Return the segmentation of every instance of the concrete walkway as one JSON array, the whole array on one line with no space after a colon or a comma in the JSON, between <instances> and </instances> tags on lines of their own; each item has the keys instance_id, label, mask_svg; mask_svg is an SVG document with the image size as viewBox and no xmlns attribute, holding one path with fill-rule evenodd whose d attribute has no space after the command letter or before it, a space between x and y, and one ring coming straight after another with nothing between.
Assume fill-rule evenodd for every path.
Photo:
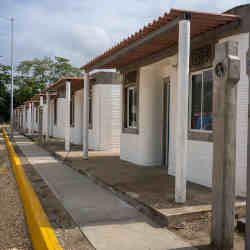
<instances>
[{"instance_id":1,"label":"concrete walkway","mask_svg":"<svg viewBox=\"0 0 250 250\"><path fill-rule=\"evenodd\" d=\"M51 189L66 209L95 248L99 250L143 250L147 249L154 250L185 250L194 250L195 248L189 247L189 245L172 233L165 229L156 227L151 221L128 204L115 196L115 195L92 182L86 177L80 174L56 159L33 142L22 135L15 134L16 143L27 158Z\"/></svg>"}]
</instances>

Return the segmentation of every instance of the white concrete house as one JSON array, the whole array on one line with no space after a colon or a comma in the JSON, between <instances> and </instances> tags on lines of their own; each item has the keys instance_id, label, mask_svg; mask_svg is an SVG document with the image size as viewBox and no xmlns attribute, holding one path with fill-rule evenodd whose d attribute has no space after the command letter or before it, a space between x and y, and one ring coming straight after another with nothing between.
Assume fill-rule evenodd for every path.
<instances>
[{"instance_id":1,"label":"white concrete house","mask_svg":"<svg viewBox=\"0 0 250 250\"><path fill-rule=\"evenodd\" d=\"M121 131L120 122L121 117L120 100L120 93L121 89L120 80L120 74L113 72L98 72L91 76L90 84L89 107L89 121L88 125L89 141L89 149L101 151L111 151L120 152L120 135ZM66 89L67 81L70 88L70 102L69 100L70 110L69 120L70 126L69 136L71 144L81 145L83 141L83 96L84 82L83 78L77 77L64 77L53 84L46 89L47 92L55 91L57 96L53 96L50 101L43 104L44 110L43 121L44 133L46 133L47 126L49 126L48 132L50 137L64 138L67 134L66 129L67 117L66 104L67 106ZM48 116L50 122L46 125ZM49 106L49 116L48 115L48 104Z\"/></svg>"},{"instance_id":2,"label":"white concrete house","mask_svg":"<svg viewBox=\"0 0 250 250\"><path fill-rule=\"evenodd\" d=\"M237 136L236 195L246 196L247 141L248 113L248 77L246 73L246 55L249 48L250 16L250 5L243 5L222 14L177 10L174 9L143 29L85 65L81 67L88 75L92 70L116 68L123 75L121 96L122 114L121 125L122 129L120 147L120 159L147 167L160 166L167 168L170 175L176 175L177 169L180 175L184 175L187 180L210 187L212 183L213 149L213 129L212 124L213 116L212 107L213 71L214 49L216 44L226 41L238 41L238 55L241 61L241 69L240 80L238 84L237 123Z\"/></svg>"}]
</instances>

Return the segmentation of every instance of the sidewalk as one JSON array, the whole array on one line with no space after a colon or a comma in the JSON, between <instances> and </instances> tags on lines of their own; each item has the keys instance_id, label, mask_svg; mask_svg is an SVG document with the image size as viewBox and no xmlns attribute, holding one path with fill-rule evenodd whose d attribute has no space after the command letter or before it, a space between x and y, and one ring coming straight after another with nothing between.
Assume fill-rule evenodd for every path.
<instances>
[{"instance_id":1,"label":"sidewalk","mask_svg":"<svg viewBox=\"0 0 250 250\"><path fill-rule=\"evenodd\" d=\"M175 250L180 249L190 250L194 248L188 246L188 244L166 229L162 228L157 228L154 223L128 204L118 198L110 192L100 187L92 182L86 177L73 170L54 158L50 154L22 135L15 134L16 143L27 158L55 194L83 232L95 248L99 250L109 249L110 250L130 250L134 249L141 250L149 249L154 250Z\"/></svg>"}]
</instances>

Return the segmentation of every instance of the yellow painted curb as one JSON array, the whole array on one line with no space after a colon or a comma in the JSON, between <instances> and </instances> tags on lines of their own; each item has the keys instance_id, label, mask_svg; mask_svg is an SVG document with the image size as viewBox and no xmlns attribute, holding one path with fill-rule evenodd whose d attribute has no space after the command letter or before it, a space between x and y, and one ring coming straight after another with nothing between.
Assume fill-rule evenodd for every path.
<instances>
[{"instance_id":1,"label":"yellow painted curb","mask_svg":"<svg viewBox=\"0 0 250 250\"><path fill-rule=\"evenodd\" d=\"M50 224L48 219L41 205L39 200L34 191L25 173L20 160L15 152L12 144L9 139L7 134L4 128L2 130L6 141L13 170L14 171L19 189L24 207L28 226L34 250L61 250L63 249L60 244L53 229Z\"/></svg>"}]
</instances>

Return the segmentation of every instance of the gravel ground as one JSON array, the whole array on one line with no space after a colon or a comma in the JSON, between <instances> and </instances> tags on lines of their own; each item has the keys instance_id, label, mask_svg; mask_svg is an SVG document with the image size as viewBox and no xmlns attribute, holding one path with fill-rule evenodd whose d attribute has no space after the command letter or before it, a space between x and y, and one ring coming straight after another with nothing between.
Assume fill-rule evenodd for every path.
<instances>
[{"instance_id":1,"label":"gravel ground","mask_svg":"<svg viewBox=\"0 0 250 250\"><path fill-rule=\"evenodd\" d=\"M0 205L0 249L3 250L11 249L20 250L27 250L32 249L31 242L28 235L23 206L20 198L17 185L11 169L8 160L8 156L3 137L1 132L0 134Z\"/></svg>"},{"instance_id":2,"label":"gravel ground","mask_svg":"<svg viewBox=\"0 0 250 250\"><path fill-rule=\"evenodd\" d=\"M59 240L63 248L69 250L94 250L94 248L73 220L71 216L69 215L50 189L26 158L17 146L15 146L15 150L19 157L22 163L22 165L41 203L44 210L48 217L51 224L54 229Z\"/></svg>"}]
</instances>

